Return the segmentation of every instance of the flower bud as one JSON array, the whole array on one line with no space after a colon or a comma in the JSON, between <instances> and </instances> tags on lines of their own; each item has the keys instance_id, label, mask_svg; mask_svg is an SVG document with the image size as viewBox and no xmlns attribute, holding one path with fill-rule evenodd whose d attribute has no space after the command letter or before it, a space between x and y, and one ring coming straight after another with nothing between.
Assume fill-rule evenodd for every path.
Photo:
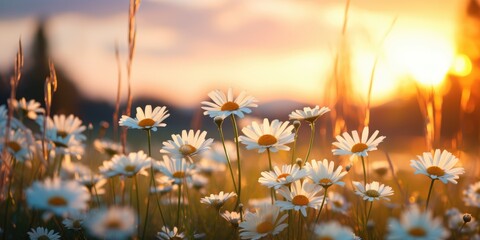
<instances>
[{"instance_id":1,"label":"flower bud","mask_svg":"<svg viewBox=\"0 0 480 240\"><path fill-rule=\"evenodd\" d=\"M472 218L471 214L466 213L466 214L463 215L463 221L466 223L470 222L472 219Z\"/></svg>"}]
</instances>

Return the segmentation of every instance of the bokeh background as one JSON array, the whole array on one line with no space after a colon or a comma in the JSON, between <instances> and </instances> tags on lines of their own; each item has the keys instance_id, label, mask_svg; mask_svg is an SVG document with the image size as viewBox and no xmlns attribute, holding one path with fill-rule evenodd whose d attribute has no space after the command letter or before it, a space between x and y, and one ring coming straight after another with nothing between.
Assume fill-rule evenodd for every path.
<instances>
[{"instance_id":1,"label":"bokeh background","mask_svg":"<svg viewBox=\"0 0 480 240\"><path fill-rule=\"evenodd\" d=\"M297 1L175 0L143 0L137 15L137 41L132 73L133 107L147 104L168 105L176 119L168 123L184 127L190 125L200 127L206 119L201 116L200 101L206 100L208 92L214 89L225 90L231 86L237 92L244 90L259 100L260 108L254 111L254 115L278 117L285 120L289 112L299 107L319 105L334 108L339 104L350 103L349 108L342 108L350 130L361 126L347 115L362 116L367 102L367 94L373 66L377 60L371 97L372 101L371 125L389 137L402 136L423 136L425 121L418 103L419 90L434 88L443 114L440 136L448 141L458 138L459 131L466 140L465 146L475 146L480 137L480 92L478 70L480 55L480 8L477 0L424 0L372 0L350 1L346 30L342 35L346 1L329 0ZM19 37L24 45L26 60L18 95L43 101L43 83L48 73L47 59L52 58L58 71L59 89L54 96L54 113L75 113L87 122L97 123L101 120L111 120L117 89L117 67L114 47L118 42L122 66L122 100L126 99L126 72L128 17L128 0L79 1L51 0L0 0L0 91L3 104L9 93L8 80L11 74ZM344 96L337 96L333 87L340 77L346 84L343 90ZM341 75L334 71L339 51L343 53Z\"/></svg>"}]
</instances>

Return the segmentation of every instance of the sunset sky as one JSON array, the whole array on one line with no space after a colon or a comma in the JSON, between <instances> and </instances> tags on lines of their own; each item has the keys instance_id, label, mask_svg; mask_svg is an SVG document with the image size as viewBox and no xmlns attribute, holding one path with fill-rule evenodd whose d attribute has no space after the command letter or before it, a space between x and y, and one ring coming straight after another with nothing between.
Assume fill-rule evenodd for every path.
<instances>
[{"instance_id":1,"label":"sunset sky","mask_svg":"<svg viewBox=\"0 0 480 240\"><path fill-rule=\"evenodd\" d=\"M263 102L281 98L305 102L313 105L322 103L326 80L331 76L336 49L342 26L345 1L329 0L259 0L143 0L138 13L137 30L137 48L133 67L132 84L134 97L144 96L155 97L184 106L198 104L211 90L232 87L237 91L245 90ZM448 70L455 55L455 40L456 28L463 14L465 2L457 0L430 0L352 0L347 32L353 53L353 78L357 92L364 99L375 55L380 52L373 93L375 105L392 99L393 92L396 96L409 89L403 89L405 76L411 76L423 82L440 81ZM85 95L114 102L116 93L117 69L114 56L115 40L120 43L122 63L126 63L128 6L128 0L84 0L80 1L52 0L0 0L0 71L4 72L11 67L20 35L24 44L28 48L39 17L47 17L47 32L54 61L70 74ZM382 46L381 41L395 17L396 21Z\"/></svg>"}]
</instances>

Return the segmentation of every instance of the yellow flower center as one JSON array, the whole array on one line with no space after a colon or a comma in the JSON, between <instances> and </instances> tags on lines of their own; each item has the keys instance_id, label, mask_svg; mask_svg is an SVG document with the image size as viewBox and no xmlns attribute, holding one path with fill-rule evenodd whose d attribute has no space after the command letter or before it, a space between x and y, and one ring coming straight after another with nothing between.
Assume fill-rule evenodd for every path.
<instances>
[{"instance_id":1,"label":"yellow flower center","mask_svg":"<svg viewBox=\"0 0 480 240\"><path fill-rule=\"evenodd\" d=\"M344 205L339 201L333 201L333 205L338 208L340 208Z\"/></svg>"},{"instance_id":2,"label":"yellow flower center","mask_svg":"<svg viewBox=\"0 0 480 240\"><path fill-rule=\"evenodd\" d=\"M291 175L288 173L283 173L279 175L278 174L277 181L278 182L279 182L283 179L287 180L285 179L289 176Z\"/></svg>"},{"instance_id":3,"label":"yellow flower center","mask_svg":"<svg viewBox=\"0 0 480 240\"><path fill-rule=\"evenodd\" d=\"M333 240L335 239L329 236L320 236L322 237L316 239L321 240Z\"/></svg>"},{"instance_id":4,"label":"yellow flower center","mask_svg":"<svg viewBox=\"0 0 480 240\"><path fill-rule=\"evenodd\" d=\"M239 105L237 103L233 102L231 102L229 101L222 105L221 110L222 111L234 111L239 109Z\"/></svg>"},{"instance_id":5,"label":"yellow flower center","mask_svg":"<svg viewBox=\"0 0 480 240\"><path fill-rule=\"evenodd\" d=\"M444 175L445 173L446 172L437 166L431 166L426 170L428 174L433 175L440 177Z\"/></svg>"},{"instance_id":6,"label":"yellow flower center","mask_svg":"<svg viewBox=\"0 0 480 240\"><path fill-rule=\"evenodd\" d=\"M176 171L178 172L175 172L172 174L174 178L184 178L185 176L185 172L181 171Z\"/></svg>"},{"instance_id":7,"label":"yellow flower center","mask_svg":"<svg viewBox=\"0 0 480 240\"><path fill-rule=\"evenodd\" d=\"M115 219L110 219L109 221L105 223L105 227L110 230L116 230L121 229L122 225L123 224L119 221Z\"/></svg>"},{"instance_id":8,"label":"yellow flower center","mask_svg":"<svg viewBox=\"0 0 480 240\"><path fill-rule=\"evenodd\" d=\"M260 137L257 142L259 145L266 146L272 145L276 143L277 143L277 139L273 135L267 134L265 134Z\"/></svg>"},{"instance_id":9,"label":"yellow flower center","mask_svg":"<svg viewBox=\"0 0 480 240\"><path fill-rule=\"evenodd\" d=\"M53 206L58 207L66 206L68 202L63 197L59 196L55 196L51 197L48 201L48 204Z\"/></svg>"},{"instance_id":10,"label":"yellow flower center","mask_svg":"<svg viewBox=\"0 0 480 240\"><path fill-rule=\"evenodd\" d=\"M147 128L152 127L155 123L155 121L153 119L149 118L146 118L142 119L142 120L138 122L138 126L142 127L143 128Z\"/></svg>"},{"instance_id":11,"label":"yellow flower center","mask_svg":"<svg viewBox=\"0 0 480 240\"><path fill-rule=\"evenodd\" d=\"M419 237L421 237L426 236L426 232L423 228L417 227L413 227L415 228L411 228L408 232L410 236Z\"/></svg>"},{"instance_id":12,"label":"yellow flower center","mask_svg":"<svg viewBox=\"0 0 480 240\"><path fill-rule=\"evenodd\" d=\"M184 144L186 145L182 145L179 149L180 153L185 156L191 155L193 153L197 151L197 149L193 146L189 144Z\"/></svg>"},{"instance_id":13,"label":"yellow flower center","mask_svg":"<svg viewBox=\"0 0 480 240\"><path fill-rule=\"evenodd\" d=\"M331 180L332 179L324 178L320 180L319 179L319 184L323 186L327 185L328 186L332 184L333 184Z\"/></svg>"},{"instance_id":14,"label":"yellow flower center","mask_svg":"<svg viewBox=\"0 0 480 240\"><path fill-rule=\"evenodd\" d=\"M368 189L365 193L367 196L375 198L380 196L380 194L377 190L370 189L369 191Z\"/></svg>"},{"instance_id":15,"label":"yellow flower center","mask_svg":"<svg viewBox=\"0 0 480 240\"><path fill-rule=\"evenodd\" d=\"M368 149L368 146L366 144L362 143L358 143L356 144L351 148L351 152L354 153L358 153L362 152L367 149Z\"/></svg>"},{"instance_id":16,"label":"yellow flower center","mask_svg":"<svg viewBox=\"0 0 480 240\"><path fill-rule=\"evenodd\" d=\"M65 131L61 130L57 130L57 136L64 138L68 136L68 133Z\"/></svg>"},{"instance_id":17,"label":"yellow flower center","mask_svg":"<svg viewBox=\"0 0 480 240\"><path fill-rule=\"evenodd\" d=\"M6 145L16 153L17 152L21 150L21 145L16 142L12 141L11 141L6 144Z\"/></svg>"},{"instance_id":18,"label":"yellow flower center","mask_svg":"<svg viewBox=\"0 0 480 240\"><path fill-rule=\"evenodd\" d=\"M50 239L47 235L43 235L41 236L40 236L36 239L41 240L50 240Z\"/></svg>"},{"instance_id":19,"label":"yellow flower center","mask_svg":"<svg viewBox=\"0 0 480 240\"><path fill-rule=\"evenodd\" d=\"M292 200L292 204L299 206L303 206L308 205L309 201L309 200L306 196L302 195L296 195Z\"/></svg>"},{"instance_id":20,"label":"yellow flower center","mask_svg":"<svg viewBox=\"0 0 480 240\"><path fill-rule=\"evenodd\" d=\"M256 230L258 233L262 234L266 233L271 232L274 230L274 224L267 220L257 225Z\"/></svg>"},{"instance_id":21,"label":"yellow flower center","mask_svg":"<svg viewBox=\"0 0 480 240\"><path fill-rule=\"evenodd\" d=\"M124 168L125 171L128 172L134 172L136 170L136 166L132 165L126 165Z\"/></svg>"}]
</instances>

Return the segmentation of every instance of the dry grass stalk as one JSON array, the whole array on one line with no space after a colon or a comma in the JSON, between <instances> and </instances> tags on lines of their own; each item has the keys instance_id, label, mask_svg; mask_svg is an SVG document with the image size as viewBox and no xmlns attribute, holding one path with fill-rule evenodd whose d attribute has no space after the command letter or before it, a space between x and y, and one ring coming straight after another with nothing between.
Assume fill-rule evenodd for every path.
<instances>
[{"instance_id":1,"label":"dry grass stalk","mask_svg":"<svg viewBox=\"0 0 480 240\"><path fill-rule=\"evenodd\" d=\"M42 139L42 146L43 158L45 167L48 167L48 150L46 140L47 123L47 119L50 115L51 111L52 100L53 94L57 89L57 79L55 67L52 61L50 59L49 61L49 75L46 79L44 86L44 90L45 112L45 118L43 122L43 130L44 128Z\"/></svg>"},{"instance_id":2,"label":"dry grass stalk","mask_svg":"<svg viewBox=\"0 0 480 240\"><path fill-rule=\"evenodd\" d=\"M118 42L116 42L115 45L115 54L118 71L117 76L118 77L117 92L115 108L115 111L113 115L113 139L117 141L118 135L118 123L120 107L121 87L121 66L119 52Z\"/></svg>"},{"instance_id":3,"label":"dry grass stalk","mask_svg":"<svg viewBox=\"0 0 480 240\"><path fill-rule=\"evenodd\" d=\"M10 79L11 92L10 93L10 99L8 102L8 116L5 129L4 128L5 133L5 137L4 142L7 143L9 142L9 134L11 127L11 123L13 116L13 102L16 98L16 92L21 76L21 71L23 67L24 63L24 59L23 50L22 46L21 39L19 39L19 45L17 53L15 58L14 71L14 75ZM0 163L0 185L1 193L0 199L4 199L3 189L6 185L8 181L8 177L10 170L10 164L8 156L7 148L3 148L1 156L2 156Z\"/></svg>"},{"instance_id":4,"label":"dry grass stalk","mask_svg":"<svg viewBox=\"0 0 480 240\"><path fill-rule=\"evenodd\" d=\"M397 18L398 17L395 17L387 30L384 35L377 49L376 56L375 54L374 64L373 64L369 82L369 85L367 97L367 103L365 111L365 115L364 126L369 126L370 118L370 117L371 96L376 69L380 55L381 49L386 39L392 30L394 25L395 25Z\"/></svg>"},{"instance_id":5,"label":"dry grass stalk","mask_svg":"<svg viewBox=\"0 0 480 240\"><path fill-rule=\"evenodd\" d=\"M127 80L128 84L127 97L127 104L125 112L126 115L130 116L131 112L132 101L131 86L131 71L134 54L135 50L136 40L136 14L140 6L141 0L130 0L129 12L128 35L128 42L129 52L127 62ZM125 128L122 133L122 144L123 152L125 153L127 135L127 131Z\"/></svg>"}]
</instances>

